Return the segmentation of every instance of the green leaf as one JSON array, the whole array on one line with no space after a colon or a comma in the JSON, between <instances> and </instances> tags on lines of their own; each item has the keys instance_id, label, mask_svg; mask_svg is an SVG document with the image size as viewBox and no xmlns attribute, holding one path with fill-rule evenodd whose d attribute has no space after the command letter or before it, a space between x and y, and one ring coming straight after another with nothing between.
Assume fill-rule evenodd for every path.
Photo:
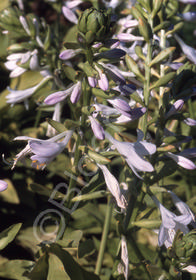
<instances>
[{"instance_id":1,"label":"green leaf","mask_svg":"<svg viewBox=\"0 0 196 280\"><path fill-rule=\"evenodd\" d=\"M54 190L49 189L45 187L42 185L36 183L32 183L31 185L30 183L30 187L32 191L41 195L43 195L47 197L47 198L50 197ZM57 199L64 198L65 196L65 195L55 190L55 196L52 198Z\"/></svg>"},{"instance_id":2,"label":"green leaf","mask_svg":"<svg viewBox=\"0 0 196 280\"><path fill-rule=\"evenodd\" d=\"M0 265L0 277L3 277L7 279L20 280L29 280L29 278L25 276L24 275L25 272L30 272L34 263L33 261L23 260L10 260Z\"/></svg>"},{"instance_id":3,"label":"green leaf","mask_svg":"<svg viewBox=\"0 0 196 280\"><path fill-rule=\"evenodd\" d=\"M175 72L171 72L167 74L162 77L157 81L153 84L151 85L150 89L156 88L157 87L166 86L168 83L169 82L175 77L176 73Z\"/></svg>"},{"instance_id":4,"label":"green leaf","mask_svg":"<svg viewBox=\"0 0 196 280\"><path fill-rule=\"evenodd\" d=\"M66 132L66 127L61 123L51 119L47 119L48 123L60 133L64 132L65 130Z\"/></svg>"},{"instance_id":5,"label":"green leaf","mask_svg":"<svg viewBox=\"0 0 196 280\"><path fill-rule=\"evenodd\" d=\"M28 278L31 280L47 280L48 270L48 254L44 254L43 256L39 258L39 259L35 265L32 271L28 274Z\"/></svg>"},{"instance_id":6,"label":"green leaf","mask_svg":"<svg viewBox=\"0 0 196 280\"><path fill-rule=\"evenodd\" d=\"M77 230L73 231L69 233L66 231L65 231L62 239L57 241L56 243L65 248L68 247L77 248L79 245L80 240L82 239L83 233L81 230Z\"/></svg>"},{"instance_id":7,"label":"green leaf","mask_svg":"<svg viewBox=\"0 0 196 280\"><path fill-rule=\"evenodd\" d=\"M93 240L89 239L79 244L78 251L78 258L82 258L86 256L91 255L93 252L94 254L95 248Z\"/></svg>"},{"instance_id":8,"label":"green leaf","mask_svg":"<svg viewBox=\"0 0 196 280\"><path fill-rule=\"evenodd\" d=\"M177 47L170 47L168 48L167 48L163 50L153 59L149 65L150 67L155 64L160 62L167 58L176 48Z\"/></svg>"},{"instance_id":9,"label":"green leaf","mask_svg":"<svg viewBox=\"0 0 196 280\"><path fill-rule=\"evenodd\" d=\"M145 80L144 76L142 75L136 62L127 54L125 56L125 61L129 70L131 71L138 77L143 81Z\"/></svg>"},{"instance_id":10,"label":"green leaf","mask_svg":"<svg viewBox=\"0 0 196 280\"><path fill-rule=\"evenodd\" d=\"M159 228L161 224L161 221L156 220L142 219L142 220L134 222L131 223L132 226L135 226L148 229L152 229Z\"/></svg>"},{"instance_id":11,"label":"green leaf","mask_svg":"<svg viewBox=\"0 0 196 280\"><path fill-rule=\"evenodd\" d=\"M13 241L13 240L16 236L20 229L22 225L22 223L18 223L18 224L11 225L10 227L6 229L2 232L0 234L0 250L4 249L9 243Z\"/></svg>"},{"instance_id":12,"label":"green leaf","mask_svg":"<svg viewBox=\"0 0 196 280\"><path fill-rule=\"evenodd\" d=\"M59 258L55 255L50 253L49 256L49 267L47 280L55 280L53 279L60 280L71 280L71 279L65 271L62 263Z\"/></svg>"},{"instance_id":13,"label":"green leaf","mask_svg":"<svg viewBox=\"0 0 196 280\"><path fill-rule=\"evenodd\" d=\"M66 250L60 249L62 248L58 245L53 243L53 244L50 245L49 251L54 254L60 259L63 264L65 270L71 279L84 280L99 280L99 277L96 275L92 273L85 271L73 258Z\"/></svg>"}]
</instances>

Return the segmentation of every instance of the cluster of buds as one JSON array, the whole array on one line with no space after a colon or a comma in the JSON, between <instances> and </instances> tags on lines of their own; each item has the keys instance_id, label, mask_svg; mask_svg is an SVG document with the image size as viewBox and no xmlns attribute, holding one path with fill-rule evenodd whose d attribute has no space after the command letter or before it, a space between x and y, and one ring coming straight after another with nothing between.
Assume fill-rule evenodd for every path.
<instances>
[{"instance_id":1,"label":"cluster of buds","mask_svg":"<svg viewBox=\"0 0 196 280\"><path fill-rule=\"evenodd\" d=\"M98 11L98 10L94 8L90 8L90 9L85 10L81 15L78 21L78 29L79 41L88 45L89 45L96 41L99 42L103 40L108 36L108 32L110 31L110 15L108 12L102 11Z\"/></svg>"},{"instance_id":2,"label":"cluster of buds","mask_svg":"<svg viewBox=\"0 0 196 280\"><path fill-rule=\"evenodd\" d=\"M182 270L186 270L191 272L193 271L189 271L194 267L195 267L196 261L196 230L194 229L185 235L180 231L177 232L174 239L172 246L173 247L168 248L167 253L168 251L168 255L172 260L175 266Z\"/></svg>"}]
</instances>

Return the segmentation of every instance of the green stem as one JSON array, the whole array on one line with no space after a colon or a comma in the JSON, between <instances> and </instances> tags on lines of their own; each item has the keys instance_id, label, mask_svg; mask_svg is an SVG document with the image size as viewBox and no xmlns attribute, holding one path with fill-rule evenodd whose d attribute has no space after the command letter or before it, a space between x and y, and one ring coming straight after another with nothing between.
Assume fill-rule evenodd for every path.
<instances>
[{"instance_id":1,"label":"green stem","mask_svg":"<svg viewBox=\"0 0 196 280\"><path fill-rule=\"evenodd\" d=\"M134 249L134 251L139 259L142 267L143 267L146 272L146 274L149 280L152 280L151 276L149 272L145 263L144 262L145 259L137 245L137 244L131 235L129 235L128 239L132 248Z\"/></svg>"},{"instance_id":2,"label":"green stem","mask_svg":"<svg viewBox=\"0 0 196 280\"><path fill-rule=\"evenodd\" d=\"M147 57L146 56L145 67L145 74L144 91L144 99L145 105L147 109L147 111L144 116L143 119L143 126L142 124L143 129L144 137L146 137L147 130L147 126L148 108L149 104L150 90L150 84L151 72L151 68L149 66L150 61L151 63L152 55L152 49L151 42L148 42Z\"/></svg>"},{"instance_id":3,"label":"green stem","mask_svg":"<svg viewBox=\"0 0 196 280\"><path fill-rule=\"evenodd\" d=\"M160 46L162 50L165 49L166 45L165 29L164 31L162 28L161 32L160 41ZM162 103L164 91L164 87L160 87L159 92L159 98L160 96L159 103L159 108L163 105L163 101ZM160 67L160 77L163 77L165 74L164 68L164 64L161 64Z\"/></svg>"},{"instance_id":4,"label":"green stem","mask_svg":"<svg viewBox=\"0 0 196 280\"><path fill-rule=\"evenodd\" d=\"M105 250L106 246L107 237L109 232L110 221L111 221L113 205L111 203L109 198L108 197L108 202L107 207L105 220L104 225L101 241L98 256L95 270L95 274L99 275L100 273L103 260Z\"/></svg>"}]
</instances>

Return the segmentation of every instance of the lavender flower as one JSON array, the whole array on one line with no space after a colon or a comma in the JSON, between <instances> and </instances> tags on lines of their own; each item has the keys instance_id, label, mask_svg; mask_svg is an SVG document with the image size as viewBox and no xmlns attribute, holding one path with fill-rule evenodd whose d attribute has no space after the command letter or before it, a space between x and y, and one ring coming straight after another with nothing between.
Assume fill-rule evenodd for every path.
<instances>
[{"instance_id":1,"label":"lavender flower","mask_svg":"<svg viewBox=\"0 0 196 280\"><path fill-rule=\"evenodd\" d=\"M63 6L62 9L63 14L67 20L75 24L77 24L78 20L76 14L74 12L75 8L78 8L76 7L84 1L80 0L71 0L73 1L67 0L69 1L65 1Z\"/></svg>"},{"instance_id":2,"label":"lavender flower","mask_svg":"<svg viewBox=\"0 0 196 280\"><path fill-rule=\"evenodd\" d=\"M109 83L106 75L99 67L95 65L95 69L96 69L99 75L98 82L100 89L104 90L102 91L107 91L109 87Z\"/></svg>"},{"instance_id":3,"label":"lavender flower","mask_svg":"<svg viewBox=\"0 0 196 280\"><path fill-rule=\"evenodd\" d=\"M77 103L80 98L82 88L82 84L81 81L78 81L74 86L74 87L71 94L70 99L73 104Z\"/></svg>"},{"instance_id":4,"label":"lavender flower","mask_svg":"<svg viewBox=\"0 0 196 280\"><path fill-rule=\"evenodd\" d=\"M7 189L8 185L8 183L3 180L0 180L0 192L1 192Z\"/></svg>"},{"instance_id":5,"label":"lavender flower","mask_svg":"<svg viewBox=\"0 0 196 280\"><path fill-rule=\"evenodd\" d=\"M114 197L119 208L125 209L127 205L126 199L125 198L121 190L118 182L114 176L111 173L105 165L97 164L102 171L105 179L106 184L109 190Z\"/></svg>"},{"instance_id":6,"label":"lavender flower","mask_svg":"<svg viewBox=\"0 0 196 280\"><path fill-rule=\"evenodd\" d=\"M39 82L36 86L22 90L14 90L9 87L8 86L8 90L10 93L6 96L7 102L8 104L9 102L12 106L17 103L24 102L25 104L26 109L28 109L28 98L34 94L37 90L45 85L52 77L53 76L47 76Z\"/></svg>"},{"instance_id":7,"label":"lavender flower","mask_svg":"<svg viewBox=\"0 0 196 280\"><path fill-rule=\"evenodd\" d=\"M74 50L72 49L65 49L67 50L62 51L59 56L60 59L64 60L68 60L74 57L81 52L81 49Z\"/></svg>"},{"instance_id":8,"label":"lavender flower","mask_svg":"<svg viewBox=\"0 0 196 280\"><path fill-rule=\"evenodd\" d=\"M180 110L181 110L184 104L184 101L181 99L177 100L171 107L170 110L166 113L165 117L167 118L173 115L174 114L175 114Z\"/></svg>"},{"instance_id":9,"label":"lavender flower","mask_svg":"<svg viewBox=\"0 0 196 280\"><path fill-rule=\"evenodd\" d=\"M101 125L94 117L90 116L88 117L91 123L91 127L94 134L96 138L100 140L104 140L105 138L105 133L103 127Z\"/></svg>"},{"instance_id":10,"label":"lavender flower","mask_svg":"<svg viewBox=\"0 0 196 280\"><path fill-rule=\"evenodd\" d=\"M57 155L61 153L69 141L73 133L73 131L69 130L71 131L66 131L51 138L47 140L43 140L25 136L20 136L13 139L16 140L26 140L29 142L28 143L24 149L18 154L16 156L14 159L14 163L13 164L12 169L14 168L18 160L22 160L25 156L29 154L33 154L31 157L32 162L32 166L36 168L37 169L44 169L46 165L50 163ZM64 139L60 142L59 140L63 138L64 136Z\"/></svg>"},{"instance_id":11,"label":"lavender flower","mask_svg":"<svg viewBox=\"0 0 196 280\"><path fill-rule=\"evenodd\" d=\"M45 98L44 103L48 105L53 105L58 103L66 99L69 95L73 94L72 97L73 104L75 100L77 103L77 97L79 100L79 98L81 91L81 82L77 82L76 84L69 86L66 90L55 92L51 94Z\"/></svg>"},{"instance_id":12,"label":"lavender flower","mask_svg":"<svg viewBox=\"0 0 196 280\"><path fill-rule=\"evenodd\" d=\"M183 120L184 123L189 126L196 126L196 120L189 118L187 118Z\"/></svg>"},{"instance_id":13,"label":"lavender flower","mask_svg":"<svg viewBox=\"0 0 196 280\"><path fill-rule=\"evenodd\" d=\"M183 52L187 57L190 60L195 64L196 64L196 50L193 48L184 43L182 39L177 35L175 34L174 36L177 41L179 44Z\"/></svg>"},{"instance_id":14,"label":"lavender flower","mask_svg":"<svg viewBox=\"0 0 196 280\"><path fill-rule=\"evenodd\" d=\"M138 134L138 138L136 143L122 142L120 142L115 139L109 134L105 131L105 135L109 141L113 144L120 154L124 156L127 163L132 170L138 178L142 179L142 178L137 172L143 171L144 172L152 172L154 169L152 165L142 157L153 154L156 152L156 147L153 143L149 143L145 140L141 140L143 139L143 135L142 131L138 130L137 129Z\"/></svg>"},{"instance_id":15,"label":"lavender flower","mask_svg":"<svg viewBox=\"0 0 196 280\"><path fill-rule=\"evenodd\" d=\"M162 246L164 243L167 248L171 246L172 246L173 241L177 230L181 230L186 235L189 231L187 225L190 224L193 218L191 214L189 213L188 213L178 216L173 213L164 207L154 195L152 198L155 203L158 207L160 211L162 219L162 223L160 227L158 241L159 246ZM180 207L178 203L178 205L183 212L182 207L181 205Z\"/></svg>"},{"instance_id":16,"label":"lavender flower","mask_svg":"<svg viewBox=\"0 0 196 280\"><path fill-rule=\"evenodd\" d=\"M129 270L129 258L128 253L127 242L125 236L122 236L121 241L121 262L119 266L118 265L118 270L121 274L121 270L123 272L125 280L128 280Z\"/></svg>"},{"instance_id":17,"label":"lavender flower","mask_svg":"<svg viewBox=\"0 0 196 280\"><path fill-rule=\"evenodd\" d=\"M191 21L196 21L196 12L187 12L180 15L185 21L193 22Z\"/></svg>"},{"instance_id":18,"label":"lavender flower","mask_svg":"<svg viewBox=\"0 0 196 280\"><path fill-rule=\"evenodd\" d=\"M180 166L184 168L189 170L193 170L196 169L196 165L190 160L183 156L174 154L170 152L166 153L167 156L171 158Z\"/></svg>"}]
</instances>

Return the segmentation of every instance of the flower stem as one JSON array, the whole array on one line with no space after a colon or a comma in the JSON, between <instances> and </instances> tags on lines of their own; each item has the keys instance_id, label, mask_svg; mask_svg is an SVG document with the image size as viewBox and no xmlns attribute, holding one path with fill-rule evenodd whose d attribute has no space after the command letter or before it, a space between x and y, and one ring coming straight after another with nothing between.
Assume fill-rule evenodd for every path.
<instances>
[{"instance_id":1,"label":"flower stem","mask_svg":"<svg viewBox=\"0 0 196 280\"><path fill-rule=\"evenodd\" d=\"M150 90L150 86L151 70L149 65L151 61L152 57L152 49L151 42L148 42L147 53L147 55L145 63L145 74L144 91L144 99L145 105L147 109L146 113L144 115L142 125L144 136L145 138L146 136L147 131L147 127L148 109L149 104Z\"/></svg>"},{"instance_id":2,"label":"flower stem","mask_svg":"<svg viewBox=\"0 0 196 280\"><path fill-rule=\"evenodd\" d=\"M106 216L105 218L103 231L100 246L97 261L95 270L95 274L99 275L100 273L103 260L104 254L105 251L107 238L109 230L110 223L112 215L112 211L113 207L112 203L110 202L110 198L108 198L107 208L106 212Z\"/></svg>"}]
</instances>

